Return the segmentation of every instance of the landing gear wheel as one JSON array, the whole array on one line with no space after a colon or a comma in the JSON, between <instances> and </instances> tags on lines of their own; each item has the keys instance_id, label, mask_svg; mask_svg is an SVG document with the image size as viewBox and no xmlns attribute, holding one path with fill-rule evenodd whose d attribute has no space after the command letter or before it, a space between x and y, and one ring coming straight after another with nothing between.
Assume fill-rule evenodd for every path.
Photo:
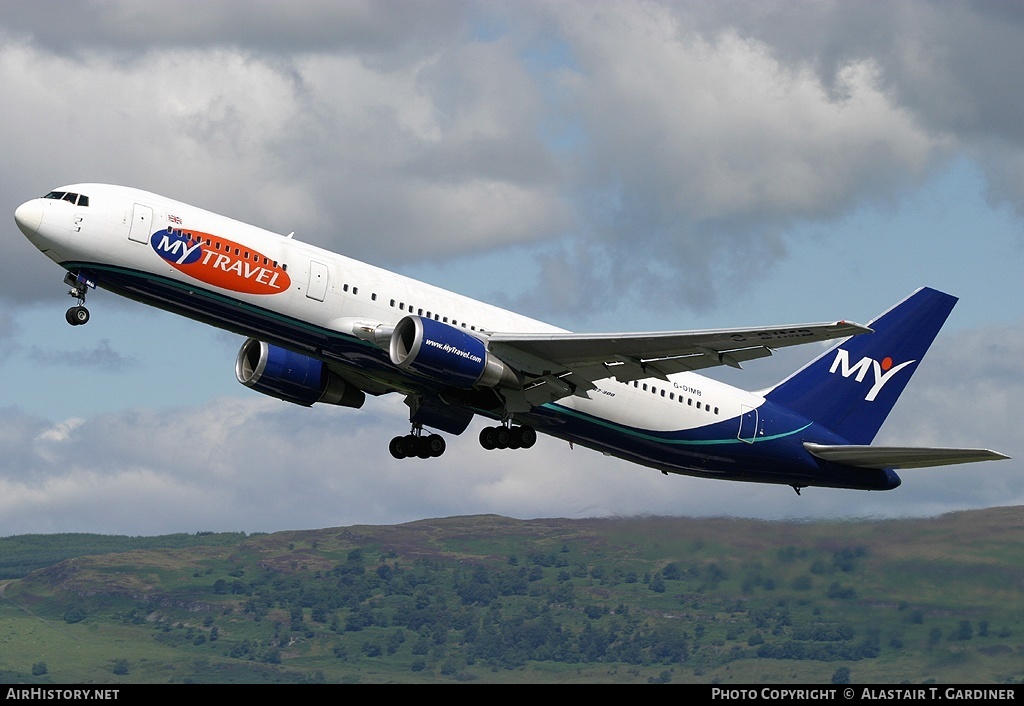
<instances>
[{"instance_id":1,"label":"landing gear wheel","mask_svg":"<svg viewBox=\"0 0 1024 706\"><path fill-rule=\"evenodd\" d=\"M518 449L522 447L521 427L511 427L509 430L509 440L507 449Z\"/></svg>"},{"instance_id":2,"label":"landing gear wheel","mask_svg":"<svg viewBox=\"0 0 1024 706\"><path fill-rule=\"evenodd\" d=\"M74 326L83 325L88 322L90 318L90 314L87 308L83 306L74 306L67 310L65 318L68 323Z\"/></svg>"},{"instance_id":3,"label":"landing gear wheel","mask_svg":"<svg viewBox=\"0 0 1024 706\"><path fill-rule=\"evenodd\" d=\"M446 449L446 443L443 437L437 434L432 434L428 436L419 436L415 434L410 434L403 436L397 436L392 439L389 445L389 451L394 458L398 459L418 457L423 459L441 456Z\"/></svg>"},{"instance_id":4,"label":"landing gear wheel","mask_svg":"<svg viewBox=\"0 0 1024 706\"><path fill-rule=\"evenodd\" d=\"M482 429L479 435L479 443L485 450L500 449L515 449L532 447L537 442L537 432L530 426L509 426L501 425Z\"/></svg>"},{"instance_id":5,"label":"landing gear wheel","mask_svg":"<svg viewBox=\"0 0 1024 706\"><path fill-rule=\"evenodd\" d=\"M406 457L415 457L419 455L420 447L420 442L419 438L413 434L409 434L403 437L402 436L403 447Z\"/></svg>"},{"instance_id":6,"label":"landing gear wheel","mask_svg":"<svg viewBox=\"0 0 1024 706\"><path fill-rule=\"evenodd\" d=\"M442 455L446 448L446 443L441 435L433 434L425 439L425 444L421 439L421 443L429 450L429 457L438 457Z\"/></svg>"},{"instance_id":7,"label":"landing gear wheel","mask_svg":"<svg viewBox=\"0 0 1024 706\"><path fill-rule=\"evenodd\" d=\"M508 427L500 426L495 429L495 439L496 447L500 449L504 449L508 448L511 440L511 432Z\"/></svg>"},{"instance_id":8,"label":"landing gear wheel","mask_svg":"<svg viewBox=\"0 0 1024 706\"><path fill-rule=\"evenodd\" d=\"M392 456L397 459L402 459L406 457L405 442L404 437L400 436L396 436L391 441L389 445L389 450Z\"/></svg>"},{"instance_id":9,"label":"landing gear wheel","mask_svg":"<svg viewBox=\"0 0 1024 706\"><path fill-rule=\"evenodd\" d=\"M520 443L520 447L525 449L530 448L537 442L537 432L531 427L527 426L523 426L517 428Z\"/></svg>"},{"instance_id":10,"label":"landing gear wheel","mask_svg":"<svg viewBox=\"0 0 1024 706\"><path fill-rule=\"evenodd\" d=\"M486 450L492 450L497 447L496 440L496 429L493 427L486 427L481 430L479 437L479 444Z\"/></svg>"}]
</instances>

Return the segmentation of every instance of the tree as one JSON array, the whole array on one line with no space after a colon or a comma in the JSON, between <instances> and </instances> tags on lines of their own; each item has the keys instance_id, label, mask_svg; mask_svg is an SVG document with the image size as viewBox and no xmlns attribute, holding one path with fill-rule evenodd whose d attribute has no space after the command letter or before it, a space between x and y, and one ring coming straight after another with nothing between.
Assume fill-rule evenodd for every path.
<instances>
[{"instance_id":1,"label":"tree","mask_svg":"<svg viewBox=\"0 0 1024 706\"><path fill-rule=\"evenodd\" d=\"M45 662L37 662L32 665L32 676L41 676L47 674L48 670L47 666Z\"/></svg>"},{"instance_id":2,"label":"tree","mask_svg":"<svg viewBox=\"0 0 1024 706\"><path fill-rule=\"evenodd\" d=\"M973 629L969 620L962 620L959 624L958 628L950 638L954 640L970 640L973 636Z\"/></svg>"},{"instance_id":3,"label":"tree","mask_svg":"<svg viewBox=\"0 0 1024 706\"><path fill-rule=\"evenodd\" d=\"M851 676L850 669L844 666L836 669L832 676L831 681L834 684L847 684L851 683Z\"/></svg>"},{"instance_id":4,"label":"tree","mask_svg":"<svg viewBox=\"0 0 1024 706\"><path fill-rule=\"evenodd\" d=\"M86 615L85 611L80 607L76 606L72 606L64 614L63 618L67 623L72 624L79 622L85 619Z\"/></svg>"}]
</instances>

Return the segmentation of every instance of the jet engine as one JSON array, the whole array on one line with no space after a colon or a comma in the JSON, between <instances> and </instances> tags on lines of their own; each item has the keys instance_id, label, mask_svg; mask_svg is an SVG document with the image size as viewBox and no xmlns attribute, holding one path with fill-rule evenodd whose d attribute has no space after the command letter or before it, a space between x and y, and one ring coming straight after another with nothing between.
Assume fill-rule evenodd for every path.
<instances>
[{"instance_id":1,"label":"jet engine","mask_svg":"<svg viewBox=\"0 0 1024 706\"><path fill-rule=\"evenodd\" d=\"M365 402L365 394L330 371L324 363L320 360L254 339L247 339L236 357L235 373L239 382L259 392L299 405L310 406L315 403L323 403L358 408Z\"/></svg>"},{"instance_id":2,"label":"jet engine","mask_svg":"<svg viewBox=\"0 0 1024 706\"><path fill-rule=\"evenodd\" d=\"M488 352L483 341L458 328L431 319L418 316L407 316L398 321L390 340L389 352L392 363L403 369L435 379L461 389L470 389L474 387L492 387L518 388L522 385L515 372L503 362Z\"/></svg>"}]
</instances>

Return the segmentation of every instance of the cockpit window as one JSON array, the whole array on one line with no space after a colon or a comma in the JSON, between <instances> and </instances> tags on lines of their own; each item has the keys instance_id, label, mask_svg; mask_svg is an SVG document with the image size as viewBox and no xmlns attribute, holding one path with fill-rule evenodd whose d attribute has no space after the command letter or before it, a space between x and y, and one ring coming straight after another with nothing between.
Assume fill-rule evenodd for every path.
<instances>
[{"instance_id":1,"label":"cockpit window","mask_svg":"<svg viewBox=\"0 0 1024 706\"><path fill-rule=\"evenodd\" d=\"M52 191L43 198L59 200L64 200L82 207L89 207L89 196L78 194L70 192Z\"/></svg>"}]
</instances>

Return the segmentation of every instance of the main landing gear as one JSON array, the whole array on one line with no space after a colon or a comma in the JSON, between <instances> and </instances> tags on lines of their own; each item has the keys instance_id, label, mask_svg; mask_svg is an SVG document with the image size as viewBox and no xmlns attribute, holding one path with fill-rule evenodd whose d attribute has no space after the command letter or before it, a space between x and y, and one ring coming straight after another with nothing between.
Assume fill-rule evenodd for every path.
<instances>
[{"instance_id":1,"label":"main landing gear","mask_svg":"<svg viewBox=\"0 0 1024 706\"><path fill-rule=\"evenodd\" d=\"M447 446L443 437L437 434L423 434L422 426L414 426L410 434L393 438L389 445L389 451L394 458L398 459L418 457L423 459L442 456ZM537 432L530 426L509 426L503 425L483 428L479 436L480 445L485 449L514 449L531 447L537 442Z\"/></svg>"},{"instance_id":2,"label":"main landing gear","mask_svg":"<svg viewBox=\"0 0 1024 706\"><path fill-rule=\"evenodd\" d=\"M65 316L67 322L71 325L76 326L86 324L90 318L90 314L87 308L84 306L87 292L92 285L90 281L81 275L76 275L70 272L64 277L64 283L71 287L68 294L77 300L78 304L68 309Z\"/></svg>"},{"instance_id":3,"label":"main landing gear","mask_svg":"<svg viewBox=\"0 0 1024 706\"><path fill-rule=\"evenodd\" d=\"M446 441L439 434L422 435L422 427L414 427L411 433L407 435L394 437L389 444L389 450L392 456L397 459L417 457L422 458L440 457L446 449Z\"/></svg>"},{"instance_id":4,"label":"main landing gear","mask_svg":"<svg viewBox=\"0 0 1024 706\"><path fill-rule=\"evenodd\" d=\"M537 432L530 426L511 426L501 425L492 427L486 427L480 432L479 439L480 445L486 450L499 449L507 449L530 448L537 442Z\"/></svg>"}]
</instances>

